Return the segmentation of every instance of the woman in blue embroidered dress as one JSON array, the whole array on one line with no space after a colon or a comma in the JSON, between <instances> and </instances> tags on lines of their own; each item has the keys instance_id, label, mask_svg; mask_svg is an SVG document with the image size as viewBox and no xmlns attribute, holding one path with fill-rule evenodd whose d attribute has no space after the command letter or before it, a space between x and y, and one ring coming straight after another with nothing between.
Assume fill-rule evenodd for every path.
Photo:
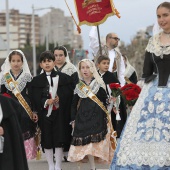
<instances>
[{"instance_id":1,"label":"woman in blue embroidered dress","mask_svg":"<svg viewBox=\"0 0 170 170\"><path fill-rule=\"evenodd\" d=\"M170 31L170 2L162 2L157 8L157 20L160 27L162 31L150 38L149 42L146 48L145 61L144 60L143 76L142 76L145 82L137 102L133 108L129 118L124 128L111 165L109 170L128 170L126 169L135 170L170 170L170 75Z\"/></svg>"}]
</instances>

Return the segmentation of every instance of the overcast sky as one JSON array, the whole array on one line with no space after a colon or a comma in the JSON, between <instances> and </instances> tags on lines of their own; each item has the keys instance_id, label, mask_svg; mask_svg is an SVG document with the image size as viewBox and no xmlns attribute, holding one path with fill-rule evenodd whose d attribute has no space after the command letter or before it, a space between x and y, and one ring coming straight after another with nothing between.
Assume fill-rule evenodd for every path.
<instances>
[{"instance_id":1,"label":"overcast sky","mask_svg":"<svg viewBox=\"0 0 170 170\"><path fill-rule=\"evenodd\" d=\"M120 12L121 18L119 19L115 16L109 17L106 22L99 26L101 36L105 37L107 33L112 32L113 32L117 33L121 40L123 40L126 44L130 43L130 41L136 33L137 31L155 23L156 19L156 9L159 4L165 1L163 0L114 0L114 4L115 6L118 10ZM70 16L70 14L67 8L64 0L8 0L9 6L9 8L19 9L21 13L29 14L32 13L32 6L33 4L35 8L40 8L51 7L60 8L64 11L65 15L66 16ZM88 34L90 30L91 26L82 25L84 26L81 26L82 33L81 34L83 38L84 44L84 48L89 50L89 41ZM75 17L76 20L78 21L75 10L74 1L75 0L67 0L68 3L72 12ZM0 11L5 10L6 8L6 0L0 0ZM37 14L41 16L50 10L43 10L41 11L36 11L36 15Z\"/></svg>"}]
</instances>

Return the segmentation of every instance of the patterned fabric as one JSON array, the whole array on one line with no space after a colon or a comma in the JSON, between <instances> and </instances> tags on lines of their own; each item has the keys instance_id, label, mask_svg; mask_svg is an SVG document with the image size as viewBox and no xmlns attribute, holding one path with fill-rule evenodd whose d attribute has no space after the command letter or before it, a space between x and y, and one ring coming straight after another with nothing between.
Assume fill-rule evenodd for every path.
<instances>
[{"instance_id":1,"label":"patterned fabric","mask_svg":"<svg viewBox=\"0 0 170 170\"><path fill-rule=\"evenodd\" d=\"M30 74L22 72L20 76L19 76L17 80L14 80L14 79L11 73L9 71L9 73L11 76L14 82L16 81L18 90L21 92L23 91L23 90L26 86L28 82L31 82L32 78L32 76ZM3 85L4 84L6 88L10 91L12 90L10 89L8 83L6 81L5 76L3 76L1 81L1 85Z\"/></svg>"},{"instance_id":2,"label":"patterned fabric","mask_svg":"<svg viewBox=\"0 0 170 170\"><path fill-rule=\"evenodd\" d=\"M37 151L37 147L36 146L34 137L32 138L31 138L27 140L24 141L24 143L26 154L27 159L30 160L36 158Z\"/></svg>"},{"instance_id":3,"label":"patterned fabric","mask_svg":"<svg viewBox=\"0 0 170 170\"><path fill-rule=\"evenodd\" d=\"M101 86L96 80L95 78L90 84L90 86L89 84L91 90L94 94L98 94L96 93L100 90L99 89ZM79 94L77 95L81 98L87 98L87 97L79 88L79 84L77 84L75 90L74 89L74 94Z\"/></svg>"},{"instance_id":4,"label":"patterned fabric","mask_svg":"<svg viewBox=\"0 0 170 170\"><path fill-rule=\"evenodd\" d=\"M111 161L113 157L114 151L111 146L110 143L110 130L108 125L108 132L105 139L98 143L92 143L82 146L77 146L71 145L68 155L68 161L74 162L82 160L86 155L92 155L98 158L98 161L101 163L105 163L110 164Z\"/></svg>"},{"instance_id":5,"label":"patterned fabric","mask_svg":"<svg viewBox=\"0 0 170 170\"><path fill-rule=\"evenodd\" d=\"M131 114L127 122L123 132L121 138L120 142L116 150L114 158L111 165L110 170L123 170L127 169L136 170L149 170L151 169L156 170L161 169L161 170L165 169L168 170L170 165L170 132L169 134L170 128L170 77L166 88L159 87L157 86L158 82L158 77L153 82L144 85L140 94L140 96L132 110Z\"/></svg>"},{"instance_id":6,"label":"patterned fabric","mask_svg":"<svg viewBox=\"0 0 170 170\"><path fill-rule=\"evenodd\" d=\"M70 76L74 73L77 72L76 68L72 63L68 62L67 63L64 67L63 67L61 72L62 72Z\"/></svg>"},{"instance_id":7,"label":"patterned fabric","mask_svg":"<svg viewBox=\"0 0 170 170\"><path fill-rule=\"evenodd\" d=\"M162 46L160 41L160 37L161 33L158 34L153 37L151 37L147 46L146 49L148 52L153 53L157 56L161 56L163 54L168 55L170 50L170 46Z\"/></svg>"}]
</instances>

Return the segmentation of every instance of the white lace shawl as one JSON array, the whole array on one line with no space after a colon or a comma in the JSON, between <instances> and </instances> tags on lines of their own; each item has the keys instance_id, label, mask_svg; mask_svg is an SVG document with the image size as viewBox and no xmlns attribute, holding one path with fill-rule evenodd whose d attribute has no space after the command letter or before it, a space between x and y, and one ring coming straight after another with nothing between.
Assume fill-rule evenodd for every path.
<instances>
[{"instance_id":1,"label":"white lace shawl","mask_svg":"<svg viewBox=\"0 0 170 170\"><path fill-rule=\"evenodd\" d=\"M128 59L125 55L126 61L126 65L127 65L125 69L124 77L130 78L129 77L135 72L136 72L135 68L130 64ZM137 75L137 74L136 73L136 75Z\"/></svg>"},{"instance_id":2,"label":"white lace shawl","mask_svg":"<svg viewBox=\"0 0 170 170\"><path fill-rule=\"evenodd\" d=\"M78 71L77 70L75 66L70 62L66 62L68 63L62 68L61 72L66 74L70 76L74 73Z\"/></svg>"},{"instance_id":3,"label":"white lace shawl","mask_svg":"<svg viewBox=\"0 0 170 170\"><path fill-rule=\"evenodd\" d=\"M146 52L147 51L151 53L153 53L157 56L161 56L161 54L165 54L166 55L170 54L170 46L165 48L161 48L164 46L161 45L160 38L161 33L157 34L155 36L151 37L146 48Z\"/></svg>"},{"instance_id":4,"label":"white lace shawl","mask_svg":"<svg viewBox=\"0 0 170 170\"><path fill-rule=\"evenodd\" d=\"M93 93L96 94L98 94L96 93L100 90L98 89L102 86L94 79L90 84L90 88ZM77 83L75 90L74 89L74 94L79 94L77 95L81 98L87 98L87 96L78 88L78 84Z\"/></svg>"},{"instance_id":5,"label":"white lace shawl","mask_svg":"<svg viewBox=\"0 0 170 170\"><path fill-rule=\"evenodd\" d=\"M12 50L8 55L3 64L1 67L1 71L2 70L0 74L0 84L2 85L4 84L6 88L10 91L11 91L7 83L6 82L5 77L4 77L6 73L9 73L11 76L13 80L14 81L15 81L12 76L10 72L11 68L11 66L9 60L9 56L13 51L17 51L18 52L22 55L23 59L23 63L22 68L23 66L23 72L21 73L16 81L17 82L18 90L21 92L26 86L27 82L31 82L32 78L26 58L24 54L21 50Z\"/></svg>"},{"instance_id":6,"label":"white lace shawl","mask_svg":"<svg viewBox=\"0 0 170 170\"><path fill-rule=\"evenodd\" d=\"M27 84L27 82L31 82L32 78L32 76L28 73L24 73L23 71L16 81L14 80L10 72L9 73L11 76L14 82L16 82L18 90L19 90L21 93L26 86ZM5 86L10 92L11 90L9 87L8 83L7 83L4 75L1 80L1 84L4 85L5 85Z\"/></svg>"}]
</instances>

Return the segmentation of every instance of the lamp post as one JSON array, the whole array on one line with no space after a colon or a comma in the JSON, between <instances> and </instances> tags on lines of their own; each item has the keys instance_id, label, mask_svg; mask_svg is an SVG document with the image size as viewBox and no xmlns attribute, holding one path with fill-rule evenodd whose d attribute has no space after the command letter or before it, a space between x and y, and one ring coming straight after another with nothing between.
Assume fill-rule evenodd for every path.
<instances>
[{"instance_id":1,"label":"lamp post","mask_svg":"<svg viewBox=\"0 0 170 170\"><path fill-rule=\"evenodd\" d=\"M8 0L6 0L6 21L7 35L7 51L9 55L10 49L10 38L9 25L9 11L8 4Z\"/></svg>"},{"instance_id":2,"label":"lamp post","mask_svg":"<svg viewBox=\"0 0 170 170\"><path fill-rule=\"evenodd\" d=\"M32 38L33 42L32 40L33 54L33 74L35 77L37 73L36 70L36 49L35 34L35 16L34 18L35 14L35 11L47 9L52 9L52 7L40 8L34 8L34 5L32 5L32 35L33 37Z\"/></svg>"}]
</instances>

